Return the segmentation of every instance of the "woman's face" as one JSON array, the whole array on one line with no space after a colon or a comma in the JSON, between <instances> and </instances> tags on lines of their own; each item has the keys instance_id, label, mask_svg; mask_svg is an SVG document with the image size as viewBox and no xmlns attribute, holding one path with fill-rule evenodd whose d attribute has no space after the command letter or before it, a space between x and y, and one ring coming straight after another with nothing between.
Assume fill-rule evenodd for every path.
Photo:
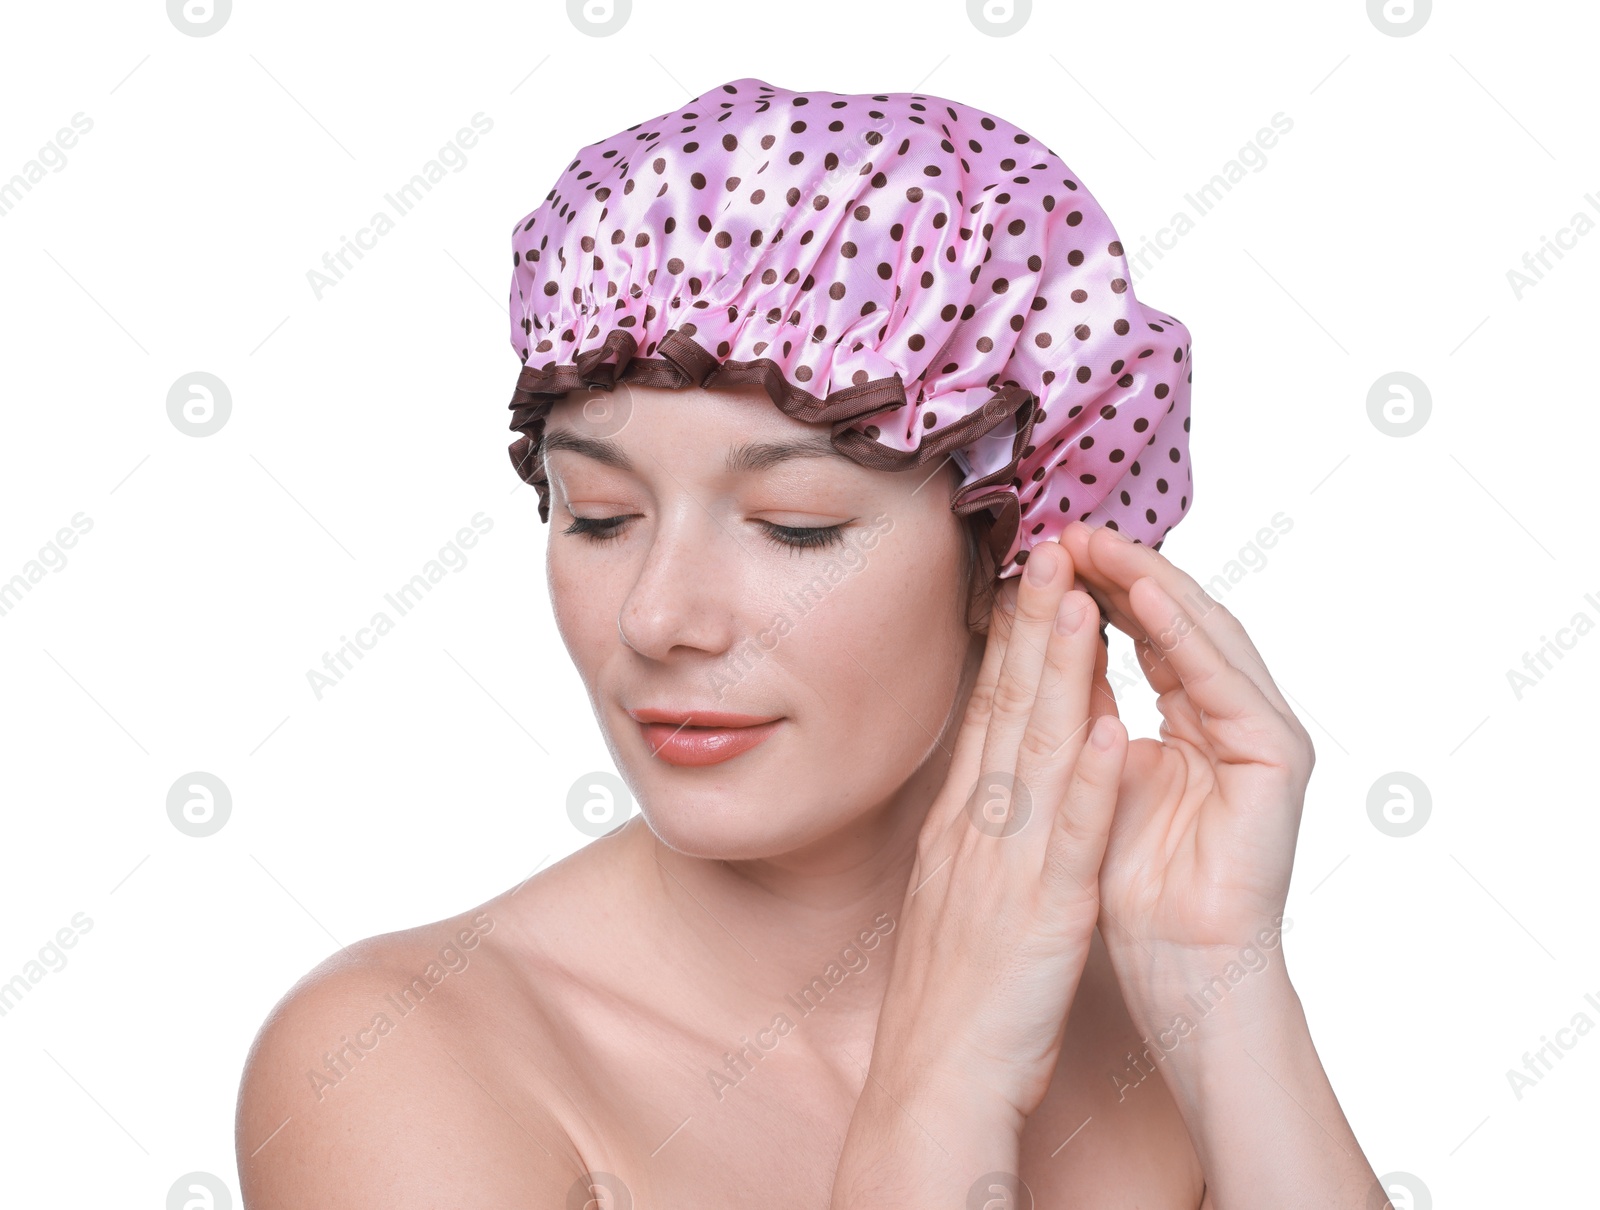
<instances>
[{"instance_id":1,"label":"woman's face","mask_svg":"<svg viewBox=\"0 0 1600 1210\"><path fill-rule=\"evenodd\" d=\"M672 390L623 384L613 392L573 393L553 407L544 432L551 512L547 570L557 628L584 682L611 751L653 831L672 848L694 856L728 859L768 857L798 849L887 810L909 778L932 753L956 706L965 664L984 642L968 631L963 529L948 503L960 473L951 462L894 473L864 468L832 450L826 428L785 417L760 387ZM665 736L695 734L673 723L646 728L629 713L653 709L684 717L707 709L779 720L762 743L720 763L689 766L655 754Z\"/></svg>"}]
</instances>

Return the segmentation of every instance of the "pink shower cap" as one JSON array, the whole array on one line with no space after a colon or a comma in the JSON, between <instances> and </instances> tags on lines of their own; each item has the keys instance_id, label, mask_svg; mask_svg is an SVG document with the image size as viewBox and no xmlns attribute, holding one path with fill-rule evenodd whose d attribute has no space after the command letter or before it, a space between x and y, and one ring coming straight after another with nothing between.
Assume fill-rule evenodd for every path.
<instances>
[{"instance_id":1,"label":"pink shower cap","mask_svg":"<svg viewBox=\"0 0 1600 1210\"><path fill-rule=\"evenodd\" d=\"M1054 537L1075 517L1155 546L1189 509L1190 334L1180 322L1136 300L1122 244L1106 215L1059 157L1020 128L971 106L921 94L798 93L744 77L578 151L542 202L514 228L510 336L523 364L511 404L512 464L539 491L541 520L549 520L549 493L539 446L550 406L571 390L612 389L621 382L672 388L759 385L785 415L829 427L833 447L865 467L895 470L953 459L964 474L950 504L959 516L989 511L988 542L1000 578L1016 575L1035 542Z\"/></svg>"}]
</instances>

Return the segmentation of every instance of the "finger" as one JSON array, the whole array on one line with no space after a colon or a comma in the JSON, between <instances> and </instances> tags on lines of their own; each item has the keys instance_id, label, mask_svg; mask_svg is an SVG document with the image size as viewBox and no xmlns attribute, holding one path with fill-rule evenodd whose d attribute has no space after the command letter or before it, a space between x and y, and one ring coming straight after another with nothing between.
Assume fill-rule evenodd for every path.
<instances>
[{"instance_id":1,"label":"finger","mask_svg":"<svg viewBox=\"0 0 1600 1210\"><path fill-rule=\"evenodd\" d=\"M1102 642L1096 657L1096 661L1092 679L1091 714L1097 717L1101 714L1109 714L1120 717L1115 697L1109 683L1109 646L1105 639L1105 633L1102 628L1101 635ZM1102 627L1106 624L1102 620Z\"/></svg>"},{"instance_id":2,"label":"finger","mask_svg":"<svg viewBox=\"0 0 1600 1210\"><path fill-rule=\"evenodd\" d=\"M1233 665L1253 681L1284 720L1294 720L1293 712L1267 669L1265 662L1241 623L1192 578L1147 544L1129 540L1108 527L1095 528L1076 520L1065 529L1060 540L1071 551L1079 577L1103 594L1113 622L1126 631L1125 621L1138 625L1128 597L1132 584L1142 576L1151 576L1172 600L1188 603L1191 621L1202 628ZM1135 637L1158 638L1138 628L1129 632ZM1156 685L1158 692L1171 686Z\"/></svg>"},{"instance_id":3,"label":"finger","mask_svg":"<svg viewBox=\"0 0 1600 1210\"><path fill-rule=\"evenodd\" d=\"M994 693L980 761L980 776L1015 776L1019 749L1037 704L1055 618L1072 576L1071 561L1055 541L1046 541L1034 546L1017 590L1017 605ZM1057 680L1045 688L1051 696L1061 695L1063 686Z\"/></svg>"},{"instance_id":4,"label":"finger","mask_svg":"<svg viewBox=\"0 0 1600 1210\"><path fill-rule=\"evenodd\" d=\"M1248 674L1282 713L1292 713L1266 669L1262 657L1238 619L1188 575L1148 545L1127 539L1107 526L1095 530L1079 520L1063 538L1075 552L1080 577L1086 579L1102 597L1119 629L1131 621L1135 628L1134 638L1155 637L1142 634L1128 602L1128 589L1140 575L1151 575L1172 599L1185 602L1192 620L1205 627L1233 664ZM1158 691L1169 686L1157 683Z\"/></svg>"},{"instance_id":5,"label":"finger","mask_svg":"<svg viewBox=\"0 0 1600 1210\"><path fill-rule=\"evenodd\" d=\"M1074 581L1074 588L1087 593L1094 599L1102 618L1102 633L1106 623L1117 625L1119 629L1129 632L1137 628L1137 623L1128 615L1114 605L1106 591L1100 584L1086 581L1079 572Z\"/></svg>"},{"instance_id":6,"label":"finger","mask_svg":"<svg viewBox=\"0 0 1600 1210\"><path fill-rule=\"evenodd\" d=\"M1207 631L1150 575L1136 579L1129 594L1130 604L1151 633L1162 636L1162 657L1181 679L1183 693L1216 753L1227 762L1283 765L1291 759L1297 746L1295 731L1254 681L1228 660Z\"/></svg>"},{"instance_id":7,"label":"finger","mask_svg":"<svg viewBox=\"0 0 1600 1210\"><path fill-rule=\"evenodd\" d=\"M1085 580L1080 574L1075 577L1073 587L1090 595L1094 601L1100 616L1099 628L1101 641L1109 648L1108 627L1113 624L1126 633L1132 633L1137 627L1136 623L1114 606L1104 588L1094 583Z\"/></svg>"},{"instance_id":8,"label":"finger","mask_svg":"<svg viewBox=\"0 0 1600 1210\"><path fill-rule=\"evenodd\" d=\"M1141 636L1133 640L1134 649L1141 669L1147 681L1158 695L1181 689L1181 679L1168 663L1153 638L1142 634L1141 626Z\"/></svg>"},{"instance_id":9,"label":"finger","mask_svg":"<svg viewBox=\"0 0 1600 1210\"><path fill-rule=\"evenodd\" d=\"M1094 596L1107 622L1115 622L1120 630L1129 635L1141 672L1158 695L1181 688L1181 680L1166 664L1154 642L1137 621L1101 603L1103 592L1086 588L1081 579L1074 585ZM1109 642L1102 626L1102 639L1109 653Z\"/></svg>"},{"instance_id":10,"label":"finger","mask_svg":"<svg viewBox=\"0 0 1600 1210\"><path fill-rule=\"evenodd\" d=\"M1100 646L1093 620L1098 612L1088 595L1074 590L1063 595L1051 631L1039 692L1020 742L1015 768L1016 779L1040 825L1029 829L1040 861L1051 831L1050 819L1058 813L1067 794L1074 770L1092 723L1092 676Z\"/></svg>"},{"instance_id":11,"label":"finger","mask_svg":"<svg viewBox=\"0 0 1600 1210\"><path fill-rule=\"evenodd\" d=\"M1123 540L1124 536L1110 526L1092 527L1080 520L1069 523L1059 540L1073 552L1080 582L1095 598L1112 622L1137 638L1144 632L1128 605L1127 590L1133 579L1142 574L1156 574L1158 565L1169 568L1180 575L1184 574L1156 551L1142 543ZM1131 564L1121 553L1131 547L1155 556L1156 564L1136 553ZM1177 595L1169 586L1169 594Z\"/></svg>"},{"instance_id":12,"label":"finger","mask_svg":"<svg viewBox=\"0 0 1600 1210\"><path fill-rule=\"evenodd\" d=\"M990 615L983 657L965 706L963 720L952 748L952 757L946 773L946 784L967 790L974 786L981 770L979 765L992 708L993 699L1013 622L1017 591L1017 577L1005 580L996 591L994 605ZM958 798L943 796L932 808L924 826L936 832L950 826L953 819L959 819L966 803Z\"/></svg>"},{"instance_id":13,"label":"finger","mask_svg":"<svg viewBox=\"0 0 1600 1210\"><path fill-rule=\"evenodd\" d=\"M1067 902L1083 902L1085 897L1099 905L1099 876L1118 799L1118 791L1128 748L1127 731L1115 716L1103 715L1093 724L1072 767L1063 802L1055 815L1041 870L1041 884Z\"/></svg>"}]
</instances>

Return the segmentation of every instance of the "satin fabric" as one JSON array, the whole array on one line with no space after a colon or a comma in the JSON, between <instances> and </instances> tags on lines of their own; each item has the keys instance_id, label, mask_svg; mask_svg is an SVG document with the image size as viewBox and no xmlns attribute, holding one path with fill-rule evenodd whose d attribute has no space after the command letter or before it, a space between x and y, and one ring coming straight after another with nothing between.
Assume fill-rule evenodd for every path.
<instances>
[{"instance_id":1,"label":"satin fabric","mask_svg":"<svg viewBox=\"0 0 1600 1210\"><path fill-rule=\"evenodd\" d=\"M990 512L990 546L1000 578L1018 573L1031 547L1079 517L1157 547L1193 504L1189 459L1190 335L1185 325L1137 300L1118 233L1075 174L1043 143L1001 118L945 98L913 93L857 95L791 90L743 77L577 151L543 200L512 229L511 341L524 365L512 400L513 464L541 493L541 516L548 518L548 492L536 453L544 417L564 392L631 381L677 387L759 383L785 413L828 427L834 444L864 465L892 469L956 459L964 475L950 506L958 513Z\"/></svg>"}]
</instances>

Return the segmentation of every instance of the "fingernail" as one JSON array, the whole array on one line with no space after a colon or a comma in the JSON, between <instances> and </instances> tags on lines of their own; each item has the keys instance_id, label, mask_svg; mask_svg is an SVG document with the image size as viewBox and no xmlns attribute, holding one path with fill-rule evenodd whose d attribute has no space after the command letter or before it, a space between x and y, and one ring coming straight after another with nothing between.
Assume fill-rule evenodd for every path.
<instances>
[{"instance_id":1,"label":"fingernail","mask_svg":"<svg viewBox=\"0 0 1600 1210\"><path fill-rule=\"evenodd\" d=\"M1102 715L1096 722L1091 732L1090 741L1095 748L1102 751L1110 748L1113 744L1115 724L1109 721L1111 715Z\"/></svg>"},{"instance_id":2,"label":"fingernail","mask_svg":"<svg viewBox=\"0 0 1600 1210\"><path fill-rule=\"evenodd\" d=\"M1052 542L1045 542L1034 548L1026 565L1026 574L1029 582L1037 586L1041 586L1048 583L1057 568L1060 557L1059 547Z\"/></svg>"},{"instance_id":3,"label":"fingernail","mask_svg":"<svg viewBox=\"0 0 1600 1210\"><path fill-rule=\"evenodd\" d=\"M1125 543L1130 543L1131 539L1129 538L1119 530L1108 526L1101 527L1119 541Z\"/></svg>"},{"instance_id":4,"label":"fingernail","mask_svg":"<svg viewBox=\"0 0 1600 1210\"><path fill-rule=\"evenodd\" d=\"M1074 633L1081 625L1088 612L1081 600L1074 600L1070 594L1063 597L1055 619L1055 628L1058 634L1066 635Z\"/></svg>"}]
</instances>

